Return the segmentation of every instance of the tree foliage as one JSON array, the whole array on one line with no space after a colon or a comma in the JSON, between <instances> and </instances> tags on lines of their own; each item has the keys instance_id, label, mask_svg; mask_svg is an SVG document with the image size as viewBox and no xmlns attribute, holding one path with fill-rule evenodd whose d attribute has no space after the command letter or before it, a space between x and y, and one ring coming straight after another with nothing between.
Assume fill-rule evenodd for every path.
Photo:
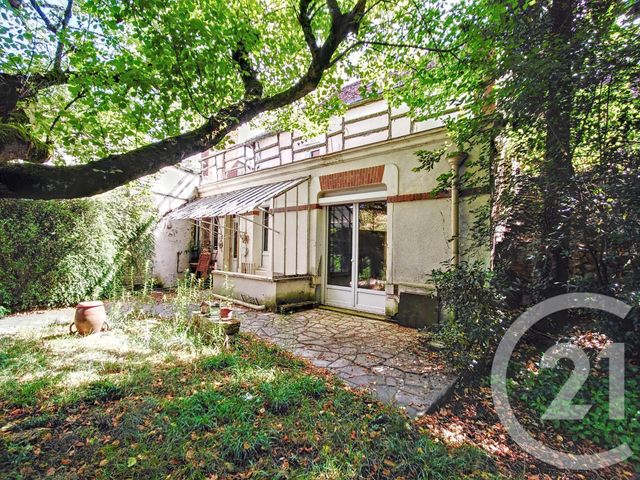
<instances>
[{"instance_id":1,"label":"tree foliage","mask_svg":"<svg viewBox=\"0 0 640 480\"><path fill-rule=\"evenodd\" d=\"M640 24L636 2L561 0L495 2L491 0L476 0L469 2L408 2L408 10L394 10L396 21L405 26L378 40L407 47L402 49L369 51L362 64L376 91L385 91L394 103L406 102L418 118L437 118L448 115L447 126L452 134L451 147L457 150L479 149L482 155L466 167L460 181L470 187L484 181L492 191L491 229L493 245L493 265L518 288L517 282L535 283L535 291L543 298L575 287L576 250L593 248L597 238L586 233L595 227L584 213L588 210L617 215L612 224L624 226L627 252L637 250L632 217L618 208L621 203L628 209L638 209L637 200L626 196L640 175L637 165L640 118L638 80L640 76ZM607 187L603 171L619 175L615 189ZM440 51L424 51L419 48L435 41ZM512 268L516 264L533 274L523 277ZM434 159L422 158L423 167L429 168ZM638 286L634 283L626 283L627 292ZM386 74L395 66L397 76ZM624 267L628 271L634 268L628 261ZM450 180L442 177L443 187Z\"/></svg>"},{"instance_id":2,"label":"tree foliage","mask_svg":"<svg viewBox=\"0 0 640 480\"><path fill-rule=\"evenodd\" d=\"M47 4L35 0L1 5L0 45L7 54L0 58L0 116L4 124L21 125L31 138L16 146L4 140L0 150L0 193L3 197L66 198L96 194L152 172L217 145L230 131L259 114L295 102L340 73L336 65L345 58L340 50L356 42L359 31L372 25L364 17L374 15L376 7L363 0L349 2L301 0L297 3L256 0L192 0L168 3L159 1L69 0L63 4ZM55 166L9 162L15 160L44 160L32 156L36 142L47 142Z\"/></svg>"}]
</instances>

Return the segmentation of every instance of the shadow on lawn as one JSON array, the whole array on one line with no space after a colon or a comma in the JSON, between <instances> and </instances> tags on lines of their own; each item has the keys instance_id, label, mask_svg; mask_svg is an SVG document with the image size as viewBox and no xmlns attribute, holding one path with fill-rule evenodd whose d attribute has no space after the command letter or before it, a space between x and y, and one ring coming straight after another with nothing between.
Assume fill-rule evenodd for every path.
<instances>
[{"instance_id":1,"label":"shadow on lawn","mask_svg":"<svg viewBox=\"0 0 640 480\"><path fill-rule=\"evenodd\" d=\"M0 475L4 478L29 478L47 475L53 478L200 478L298 478L496 478L492 464L479 450L467 447L450 449L422 434L396 409L380 404L367 395L346 388L339 382L276 348L244 336L235 351L203 356L187 361L174 358L171 362L140 362L133 357L119 369L115 359L101 359L96 367L98 380L67 386L63 377L73 366L57 367L61 373L40 377L47 380L41 385L30 379L15 380L30 363L29 358L37 358L34 374L50 372L46 342L39 340L2 339L0 343L0 401L2 426L0 438ZM15 398L16 388L23 388L21 398Z\"/></svg>"}]
</instances>

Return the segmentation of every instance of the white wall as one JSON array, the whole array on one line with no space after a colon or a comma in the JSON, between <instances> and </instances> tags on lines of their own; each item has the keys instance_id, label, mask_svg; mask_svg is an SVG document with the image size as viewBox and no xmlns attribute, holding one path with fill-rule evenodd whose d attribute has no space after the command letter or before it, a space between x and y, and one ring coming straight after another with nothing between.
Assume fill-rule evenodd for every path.
<instances>
[{"instance_id":1,"label":"white wall","mask_svg":"<svg viewBox=\"0 0 640 480\"><path fill-rule=\"evenodd\" d=\"M161 218L154 232L155 246L153 269L153 277L164 286L174 286L179 276L188 268L189 256L189 247L191 238L192 224L191 220L169 220L162 218L166 213L179 207L194 197L199 181L199 175L178 167L167 167L154 176L150 181L154 202Z\"/></svg>"}]
</instances>

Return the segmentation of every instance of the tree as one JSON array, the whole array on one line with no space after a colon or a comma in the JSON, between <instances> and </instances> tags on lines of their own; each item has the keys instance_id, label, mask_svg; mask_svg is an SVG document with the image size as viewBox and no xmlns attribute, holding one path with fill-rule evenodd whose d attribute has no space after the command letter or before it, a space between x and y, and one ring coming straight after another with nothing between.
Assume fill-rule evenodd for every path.
<instances>
[{"instance_id":1,"label":"tree","mask_svg":"<svg viewBox=\"0 0 640 480\"><path fill-rule=\"evenodd\" d=\"M453 112L447 123L456 149L482 148L482 157L469 166L462 179L469 187L484 182L492 191L491 231L494 244L494 265L501 274L496 277L514 283L513 267L519 260L518 255L532 258L534 291L545 298L567 290L569 281L571 252L576 246L572 220L580 173L616 155L605 154L621 148L637 152L638 130L633 128L640 118L637 106L637 83L640 76L640 31L637 2L564 0L498 2L494 0L474 0L443 5L438 2L411 2L413 13L396 11L397 18L407 26L384 38L387 43L421 46L436 39L441 51L417 55L415 49L406 48L403 55L378 53L377 66L371 58L364 61L369 76L381 91L387 90L392 101L408 103L418 117L437 118ZM377 75L381 65L395 65L402 70L401 80ZM525 252L516 244L524 236L536 250ZM428 169L435 160L427 155L422 165ZM441 180L445 186L451 179L445 175Z\"/></svg>"},{"instance_id":2,"label":"tree","mask_svg":"<svg viewBox=\"0 0 640 480\"><path fill-rule=\"evenodd\" d=\"M258 115L295 102L316 89L324 77L337 78L340 74L336 67L351 43L356 43L360 27L367 24L365 18L377 4L367 7L367 0L354 0L349 8L335 0L300 0L296 7L286 2L205 0L125 2L117 0L69 0L63 5L12 0L0 10L4 26L0 28L0 44L7 53L0 61L0 197L37 198L69 198L96 195L218 145L234 128ZM51 158L54 164L42 164Z\"/></svg>"}]
</instances>

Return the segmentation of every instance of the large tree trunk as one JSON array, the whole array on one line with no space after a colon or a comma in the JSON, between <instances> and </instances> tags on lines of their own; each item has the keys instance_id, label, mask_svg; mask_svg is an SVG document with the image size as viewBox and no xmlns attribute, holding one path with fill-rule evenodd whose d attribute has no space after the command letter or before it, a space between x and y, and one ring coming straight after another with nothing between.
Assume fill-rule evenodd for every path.
<instances>
[{"instance_id":1,"label":"large tree trunk","mask_svg":"<svg viewBox=\"0 0 640 480\"><path fill-rule=\"evenodd\" d=\"M575 0L554 0L549 11L550 18L549 53L547 58L551 65L547 89L547 99L545 112L546 132L546 147L542 170L543 208L542 244L545 248L542 269L543 278L545 282L543 289L546 298L566 291L570 265L570 250L571 192L571 180L574 173L571 150L572 113L574 92L572 73L572 52L573 21L576 4Z\"/></svg>"}]
</instances>

